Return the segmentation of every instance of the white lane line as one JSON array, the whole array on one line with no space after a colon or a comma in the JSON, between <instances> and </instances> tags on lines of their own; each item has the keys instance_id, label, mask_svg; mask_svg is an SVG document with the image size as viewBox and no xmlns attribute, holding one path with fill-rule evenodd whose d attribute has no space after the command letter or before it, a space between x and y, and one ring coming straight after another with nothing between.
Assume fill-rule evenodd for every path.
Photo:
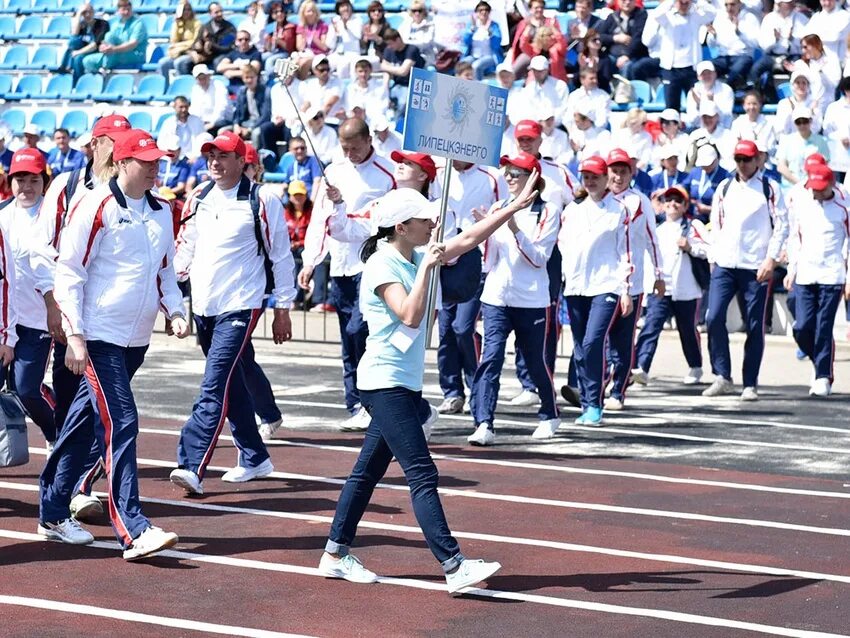
<instances>
[{"instance_id":1,"label":"white lane line","mask_svg":"<svg viewBox=\"0 0 850 638\"><path fill-rule=\"evenodd\" d=\"M148 624L209 633L252 638L310 638L302 634L295 634L203 622L180 618L153 615L134 612L122 609L113 609L53 600L16 596L0 595L0 604L18 606L114 619L129 622ZM102 543L110 549L118 548L117 545ZM30 537L35 535L28 534L24 536ZM13 536L2 534L8 537Z\"/></svg>"},{"instance_id":2,"label":"white lane line","mask_svg":"<svg viewBox=\"0 0 850 638\"><path fill-rule=\"evenodd\" d=\"M650 553L538 539L472 532L452 531L454 537L502 544L541 547L563 551L597 554L641 560L688 565L765 575L785 576L850 584L850 576L814 572L774 567L663 554ZM329 516L285 512L190 501L141 497L141 501L174 507L293 520L304 522L330 524L333 519ZM420 527L395 524L361 521L358 527L423 536ZM12 489L37 493L39 486L26 484L0 481L0 489ZM223 471L228 468L209 467L208 470ZM98 492L99 497L106 494Z\"/></svg>"},{"instance_id":3,"label":"white lane line","mask_svg":"<svg viewBox=\"0 0 850 638\"><path fill-rule=\"evenodd\" d=\"M850 638L846 635L804 630L666 610L615 605L532 594L475 588L470 587L462 591L467 595L503 600L512 600L565 608L579 609L617 615L625 615L707 626L737 629L793 638ZM251 569L323 577L317 569L288 564L237 558L228 556L219 556L172 550L166 550L159 555L169 558ZM443 584L423 580L380 577L378 582L385 585L400 586L423 590L446 592ZM44 541L38 535L0 529L0 537L21 540ZM118 543L95 542L89 546L101 549L120 550Z\"/></svg>"}]
</instances>

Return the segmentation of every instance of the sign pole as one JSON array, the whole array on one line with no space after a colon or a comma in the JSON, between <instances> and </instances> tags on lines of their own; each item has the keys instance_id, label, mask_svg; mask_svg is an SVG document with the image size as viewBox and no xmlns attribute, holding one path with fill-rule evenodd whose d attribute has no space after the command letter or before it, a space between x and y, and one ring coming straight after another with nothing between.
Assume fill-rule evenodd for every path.
<instances>
[{"instance_id":1,"label":"sign pole","mask_svg":"<svg viewBox=\"0 0 850 638\"><path fill-rule=\"evenodd\" d=\"M432 336L435 319L435 312L437 301L438 286L440 271L440 264L433 269L429 282L428 297L425 311L426 323L426 349L431 347ZM449 196L449 191L452 168L452 160L447 159L445 164L440 205L439 223L436 242L444 242L446 215Z\"/></svg>"}]
</instances>

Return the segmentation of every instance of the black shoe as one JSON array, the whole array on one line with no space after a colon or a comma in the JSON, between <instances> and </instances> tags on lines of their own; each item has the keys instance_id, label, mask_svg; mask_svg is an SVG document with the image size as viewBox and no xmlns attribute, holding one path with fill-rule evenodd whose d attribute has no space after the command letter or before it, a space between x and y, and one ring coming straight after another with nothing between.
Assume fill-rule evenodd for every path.
<instances>
[{"instance_id":1,"label":"black shoe","mask_svg":"<svg viewBox=\"0 0 850 638\"><path fill-rule=\"evenodd\" d=\"M581 408L581 403L579 394L577 389L573 388L568 385L563 385L560 390L560 393L567 403L574 407Z\"/></svg>"}]
</instances>

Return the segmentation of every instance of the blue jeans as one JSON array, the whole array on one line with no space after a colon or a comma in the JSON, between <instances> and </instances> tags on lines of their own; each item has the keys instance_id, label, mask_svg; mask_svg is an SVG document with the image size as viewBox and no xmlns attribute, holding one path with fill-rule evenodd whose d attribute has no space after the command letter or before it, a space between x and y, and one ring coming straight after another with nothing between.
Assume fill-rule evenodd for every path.
<instances>
[{"instance_id":1,"label":"blue jeans","mask_svg":"<svg viewBox=\"0 0 850 638\"><path fill-rule=\"evenodd\" d=\"M659 77L661 73L660 63L658 59L650 57L646 57L631 61L623 68L623 73L628 80L638 80L647 81Z\"/></svg>"},{"instance_id":2,"label":"blue jeans","mask_svg":"<svg viewBox=\"0 0 850 638\"><path fill-rule=\"evenodd\" d=\"M712 60L718 75L721 77L726 76L726 82L733 87L738 80L746 78L753 64L753 57L749 54L734 56L720 56L716 57Z\"/></svg>"},{"instance_id":3,"label":"blue jeans","mask_svg":"<svg viewBox=\"0 0 850 638\"><path fill-rule=\"evenodd\" d=\"M607 367L606 356L606 343L612 326L619 314L619 298L615 293L592 296L567 296L567 302L574 345L574 351L572 360L575 364L578 385L581 397L582 408L595 407L599 409L602 405L605 371Z\"/></svg>"},{"instance_id":4,"label":"blue jeans","mask_svg":"<svg viewBox=\"0 0 850 638\"><path fill-rule=\"evenodd\" d=\"M665 95L666 106L675 110L680 111L682 94L690 90L696 82L696 74L693 67L681 67L683 68L665 69L661 69L661 74Z\"/></svg>"},{"instance_id":5,"label":"blue jeans","mask_svg":"<svg viewBox=\"0 0 850 638\"><path fill-rule=\"evenodd\" d=\"M673 315L676 319L676 323L684 356L690 368L702 368L702 357L700 343L700 335L696 327L696 321L699 311L700 299L688 300L673 300L671 296L660 297L656 295L651 295L648 300L647 309L644 326L641 331L636 344L637 364L643 371L649 372L657 347L659 337L663 329L664 323Z\"/></svg>"},{"instance_id":6,"label":"blue jeans","mask_svg":"<svg viewBox=\"0 0 850 638\"><path fill-rule=\"evenodd\" d=\"M438 470L431 457L422 427L431 409L422 399L421 392L398 387L378 390L361 390L360 396L363 405L372 417L357 461L341 492L325 550L330 553L345 555L353 541L360 521L371 498L374 488L384 475L393 457L397 459L408 484L415 516L422 530L430 550L446 572L454 570L464 560L457 542L450 532L438 493Z\"/></svg>"},{"instance_id":7,"label":"blue jeans","mask_svg":"<svg viewBox=\"0 0 850 638\"><path fill-rule=\"evenodd\" d=\"M843 285L811 284L807 285L795 285L793 289L796 301L793 335L798 345L814 364L816 378L827 378L832 382L834 378L833 364L835 352L833 334L834 321L843 291Z\"/></svg>"},{"instance_id":8,"label":"blue jeans","mask_svg":"<svg viewBox=\"0 0 850 638\"><path fill-rule=\"evenodd\" d=\"M632 295L633 311L626 317L619 316L610 329L607 355L613 370L613 386L611 396L621 401L625 401L625 395L631 370L634 366L635 360L635 339L637 328L637 322L641 315L643 295Z\"/></svg>"},{"instance_id":9,"label":"blue jeans","mask_svg":"<svg viewBox=\"0 0 850 638\"><path fill-rule=\"evenodd\" d=\"M438 313L439 343L437 354L439 382L444 398L465 398L464 377L467 385L471 388L481 352L481 339L475 329L481 306L480 295L483 288L483 280L473 299L463 303L445 305Z\"/></svg>"},{"instance_id":10,"label":"blue jeans","mask_svg":"<svg viewBox=\"0 0 850 638\"><path fill-rule=\"evenodd\" d=\"M460 60L471 64L475 75L475 79L479 81L483 79L488 73L492 73L495 69L497 64L495 57L491 55L489 55L478 58L471 56L466 56Z\"/></svg>"},{"instance_id":11,"label":"blue jeans","mask_svg":"<svg viewBox=\"0 0 850 638\"><path fill-rule=\"evenodd\" d=\"M368 327L362 316L359 307L359 290L361 274L352 276L332 277L332 303L336 309L340 329L343 367L343 376L346 406L350 413L354 414L361 403L357 386L357 366L365 351Z\"/></svg>"}]
</instances>

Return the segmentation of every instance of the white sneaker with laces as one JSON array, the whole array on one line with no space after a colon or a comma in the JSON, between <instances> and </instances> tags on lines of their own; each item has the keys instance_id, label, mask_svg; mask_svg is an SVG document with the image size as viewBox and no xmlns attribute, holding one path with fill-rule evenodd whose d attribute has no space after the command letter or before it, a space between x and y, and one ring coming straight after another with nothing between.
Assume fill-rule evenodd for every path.
<instances>
[{"instance_id":1,"label":"white sneaker with laces","mask_svg":"<svg viewBox=\"0 0 850 638\"><path fill-rule=\"evenodd\" d=\"M702 392L702 396L711 397L734 394L735 392L734 384L730 381L722 377L716 377L713 383L706 389Z\"/></svg>"},{"instance_id":2,"label":"white sneaker with laces","mask_svg":"<svg viewBox=\"0 0 850 638\"><path fill-rule=\"evenodd\" d=\"M831 393L831 384L828 378L816 378L812 384L809 393L810 396L821 397L828 397Z\"/></svg>"},{"instance_id":3,"label":"white sneaker with laces","mask_svg":"<svg viewBox=\"0 0 850 638\"><path fill-rule=\"evenodd\" d=\"M695 385L700 383L702 378L703 372L702 368L697 367L695 368L690 368L687 374L683 380L683 384L688 385Z\"/></svg>"},{"instance_id":4,"label":"white sneaker with laces","mask_svg":"<svg viewBox=\"0 0 850 638\"><path fill-rule=\"evenodd\" d=\"M169 476L170 481L174 484L184 489L188 494L197 495L203 495L204 492L202 483L197 474L189 470L179 468L172 471Z\"/></svg>"},{"instance_id":5,"label":"white sneaker with laces","mask_svg":"<svg viewBox=\"0 0 850 638\"><path fill-rule=\"evenodd\" d=\"M280 427L282 423L282 419L279 419L273 422L264 422L259 425L258 428L260 435L263 441L267 441L271 439L276 431Z\"/></svg>"},{"instance_id":6,"label":"white sneaker with laces","mask_svg":"<svg viewBox=\"0 0 850 638\"><path fill-rule=\"evenodd\" d=\"M636 368L631 371L631 379L637 384L646 386L648 383L648 373L640 368Z\"/></svg>"},{"instance_id":7,"label":"white sneaker with laces","mask_svg":"<svg viewBox=\"0 0 850 638\"><path fill-rule=\"evenodd\" d=\"M348 554L338 559L334 558L326 552L322 556L318 569L322 575L328 578L337 578L344 579L350 582L362 584L368 584L375 583L378 577L375 573L367 569L363 565L355 556Z\"/></svg>"},{"instance_id":8,"label":"white sneaker with laces","mask_svg":"<svg viewBox=\"0 0 850 638\"><path fill-rule=\"evenodd\" d=\"M161 551L172 547L178 542L179 538L177 534L170 532L166 532L160 528L151 526L139 535L128 548L123 551L123 559L130 561L139 559L153 555Z\"/></svg>"},{"instance_id":9,"label":"white sneaker with laces","mask_svg":"<svg viewBox=\"0 0 850 638\"><path fill-rule=\"evenodd\" d=\"M99 499L95 496L78 493L72 499L70 503L70 510L72 518L79 520L86 520L101 516L103 513L103 507Z\"/></svg>"},{"instance_id":10,"label":"white sneaker with laces","mask_svg":"<svg viewBox=\"0 0 850 638\"><path fill-rule=\"evenodd\" d=\"M339 425L339 429L346 432L365 431L371 422L371 417L365 408L361 407L354 415L344 421Z\"/></svg>"},{"instance_id":11,"label":"white sneaker with laces","mask_svg":"<svg viewBox=\"0 0 850 638\"><path fill-rule=\"evenodd\" d=\"M227 471L222 477L223 482L236 483L241 483L256 479L265 477L269 475L274 471L274 467L270 459L267 459L259 465L255 467L247 467L237 466Z\"/></svg>"},{"instance_id":12,"label":"white sneaker with laces","mask_svg":"<svg viewBox=\"0 0 850 638\"><path fill-rule=\"evenodd\" d=\"M80 526L78 522L72 518L70 518L54 523L39 523L37 529L37 533L46 539L60 541L64 543L76 545L84 545L92 543L95 540L92 534Z\"/></svg>"},{"instance_id":13,"label":"white sneaker with laces","mask_svg":"<svg viewBox=\"0 0 850 638\"><path fill-rule=\"evenodd\" d=\"M488 422L483 422L478 425L474 433L467 438L468 443L478 446L485 446L492 445L495 441L495 434Z\"/></svg>"},{"instance_id":14,"label":"white sneaker with laces","mask_svg":"<svg viewBox=\"0 0 850 638\"><path fill-rule=\"evenodd\" d=\"M604 411L622 411L624 408L624 402L614 397L610 397L605 400L604 407Z\"/></svg>"},{"instance_id":15,"label":"white sneaker with laces","mask_svg":"<svg viewBox=\"0 0 850 638\"><path fill-rule=\"evenodd\" d=\"M498 571L501 567L500 563L496 562L486 562L479 559L477 560L465 559L454 572L446 574L446 580L449 593L455 593L462 589L469 587L487 579Z\"/></svg>"},{"instance_id":16,"label":"white sneaker with laces","mask_svg":"<svg viewBox=\"0 0 850 638\"><path fill-rule=\"evenodd\" d=\"M461 397L446 397L437 409L440 414L457 414L462 412L464 407L464 399Z\"/></svg>"},{"instance_id":17,"label":"white sneaker with laces","mask_svg":"<svg viewBox=\"0 0 850 638\"><path fill-rule=\"evenodd\" d=\"M513 406L535 406L539 404L540 400L538 394L529 390L523 389L521 392L510 400L509 404Z\"/></svg>"},{"instance_id":18,"label":"white sneaker with laces","mask_svg":"<svg viewBox=\"0 0 850 638\"><path fill-rule=\"evenodd\" d=\"M437 408L433 406L429 405L430 412L429 416L422 426L423 431L427 443L429 441L431 436L433 427L439 418L440 414Z\"/></svg>"},{"instance_id":19,"label":"white sneaker with laces","mask_svg":"<svg viewBox=\"0 0 850 638\"><path fill-rule=\"evenodd\" d=\"M756 387L749 386L744 388L741 395L741 401L758 401L759 398Z\"/></svg>"},{"instance_id":20,"label":"white sneaker with laces","mask_svg":"<svg viewBox=\"0 0 850 638\"><path fill-rule=\"evenodd\" d=\"M541 421L533 433L531 438L538 439L548 439L554 436L561 424L560 418L550 419Z\"/></svg>"}]
</instances>

